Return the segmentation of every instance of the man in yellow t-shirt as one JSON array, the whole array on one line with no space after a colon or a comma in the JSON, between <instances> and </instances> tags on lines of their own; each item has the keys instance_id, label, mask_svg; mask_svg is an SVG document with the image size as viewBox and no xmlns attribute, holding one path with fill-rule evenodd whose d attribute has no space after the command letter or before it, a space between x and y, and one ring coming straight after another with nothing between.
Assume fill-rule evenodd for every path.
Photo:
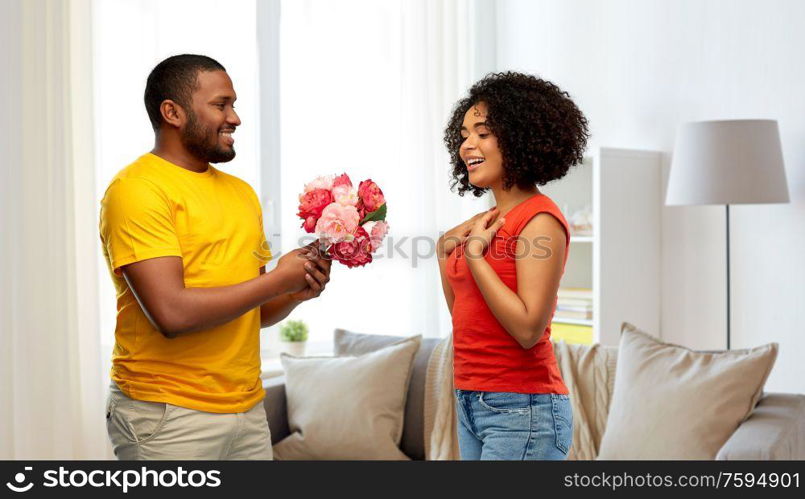
<instances>
[{"instance_id":1,"label":"man in yellow t-shirt","mask_svg":"<svg viewBox=\"0 0 805 499\"><path fill-rule=\"evenodd\" d=\"M329 279L330 262L316 256L312 247L300 248L280 258L274 271L265 273L265 264L272 256L263 231L260 200L247 183L210 165L235 158L232 134L241 122L233 107L237 96L225 68L208 56L180 55L161 61L149 75L145 92L145 105L155 133L155 148L119 172L112 180L101 203L100 238L118 299L111 387L107 407L107 431L119 459L270 459L272 455L261 384L259 330L285 318L300 302L319 296Z\"/></svg>"}]
</instances>

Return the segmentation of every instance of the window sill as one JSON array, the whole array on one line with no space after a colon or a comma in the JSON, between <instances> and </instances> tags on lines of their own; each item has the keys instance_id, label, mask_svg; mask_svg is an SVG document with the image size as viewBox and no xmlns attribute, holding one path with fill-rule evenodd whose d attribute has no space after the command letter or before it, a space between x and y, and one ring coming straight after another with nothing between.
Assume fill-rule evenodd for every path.
<instances>
[{"instance_id":1,"label":"window sill","mask_svg":"<svg viewBox=\"0 0 805 499\"><path fill-rule=\"evenodd\" d=\"M264 352L261 361L262 372L261 373L261 378L263 381L284 375L284 370L280 358L280 353L276 352ZM305 357L330 357L334 356L332 341L319 341L317 342L309 342L305 352Z\"/></svg>"},{"instance_id":2,"label":"window sill","mask_svg":"<svg viewBox=\"0 0 805 499\"><path fill-rule=\"evenodd\" d=\"M261 378L263 381L284 375L284 370L280 360L277 356L272 358L266 358L262 359L261 363L262 367Z\"/></svg>"}]
</instances>

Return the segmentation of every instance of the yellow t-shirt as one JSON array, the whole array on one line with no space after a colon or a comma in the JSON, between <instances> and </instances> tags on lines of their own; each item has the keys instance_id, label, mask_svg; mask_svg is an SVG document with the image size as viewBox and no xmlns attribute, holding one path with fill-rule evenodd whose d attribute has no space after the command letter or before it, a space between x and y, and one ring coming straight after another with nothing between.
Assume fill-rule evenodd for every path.
<instances>
[{"instance_id":1,"label":"yellow t-shirt","mask_svg":"<svg viewBox=\"0 0 805 499\"><path fill-rule=\"evenodd\" d=\"M259 345L260 311L256 308L225 324L167 340L147 319L122 275L121 266L156 257L177 256L182 257L185 287L214 287L230 285L257 278L261 267L272 257L262 228L262 213L258 197L247 183L211 166L203 173L192 172L148 152L119 172L109 185L101 203L100 234L104 253L117 294L117 315L111 377L123 392L133 399L166 403L207 412L222 413L245 412L263 399Z\"/></svg>"}]
</instances>

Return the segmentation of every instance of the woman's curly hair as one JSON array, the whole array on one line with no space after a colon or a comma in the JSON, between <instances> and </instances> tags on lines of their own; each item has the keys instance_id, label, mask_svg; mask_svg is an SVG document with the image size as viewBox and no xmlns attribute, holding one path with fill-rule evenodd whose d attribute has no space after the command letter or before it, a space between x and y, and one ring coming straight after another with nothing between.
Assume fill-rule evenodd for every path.
<instances>
[{"instance_id":1,"label":"woman's curly hair","mask_svg":"<svg viewBox=\"0 0 805 499\"><path fill-rule=\"evenodd\" d=\"M534 76L516 72L490 73L472 86L468 95L456 104L444 133L444 142L451 156L452 172L451 190L458 186L459 196L470 190L476 197L482 195L487 189L477 187L469 183L468 171L459 154L460 147L464 140L460 133L465 114L473 105L484 102L488 108L486 121L491 132L496 136L503 160L504 174L504 188L509 189L515 185L524 188L545 184L566 175L570 167L581 162L588 138L588 121L566 92L551 82Z\"/></svg>"}]
</instances>

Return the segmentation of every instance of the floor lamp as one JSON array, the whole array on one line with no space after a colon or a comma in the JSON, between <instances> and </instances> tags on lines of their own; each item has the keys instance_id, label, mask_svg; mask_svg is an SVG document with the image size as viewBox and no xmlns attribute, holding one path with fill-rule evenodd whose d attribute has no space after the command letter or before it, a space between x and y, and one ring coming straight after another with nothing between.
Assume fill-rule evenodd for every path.
<instances>
[{"instance_id":1,"label":"floor lamp","mask_svg":"<svg viewBox=\"0 0 805 499\"><path fill-rule=\"evenodd\" d=\"M776 120L725 120L692 122L683 125L677 135L669 177L665 205L724 205L726 209L726 236L727 316L726 341L727 349L731 349L730 320L730 204L788 203L789 198L778 126Z\"/></svg>"}]
</instances>

